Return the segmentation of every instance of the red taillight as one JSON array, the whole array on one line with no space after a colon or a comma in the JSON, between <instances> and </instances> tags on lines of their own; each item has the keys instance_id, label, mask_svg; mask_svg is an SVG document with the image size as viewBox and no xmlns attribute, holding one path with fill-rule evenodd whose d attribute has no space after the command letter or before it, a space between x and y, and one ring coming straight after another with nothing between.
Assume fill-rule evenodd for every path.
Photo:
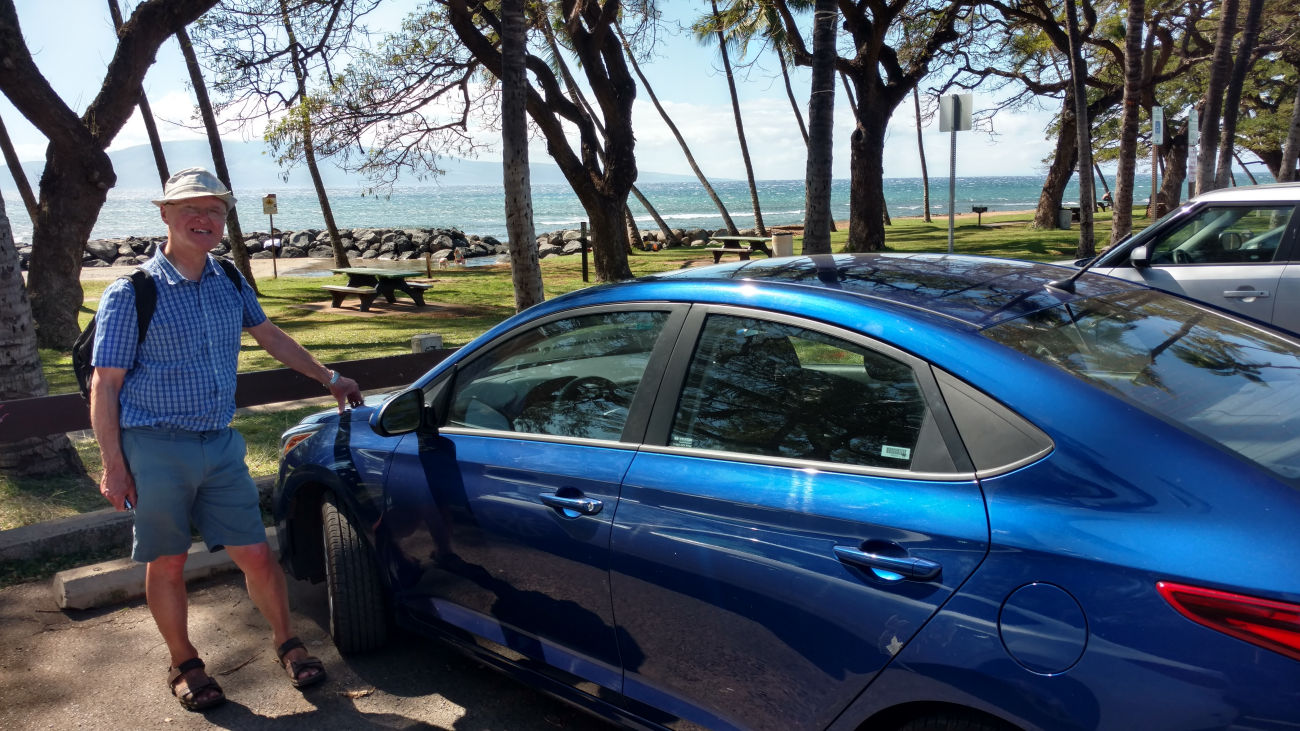
<instances>
[{"instance_id":1,"label":"red taillight","mask_svg":"<svg viewBox=\"0 0 1300 731\"><path fill-rule=\"evenodd\" d=\"M1162 581L1157 583L1158 592L1178 611L1195 622L1253 644L1279 653L1296 660L1300 660L1300 605L1291 604L1215 590Z\"/></svg>"}]
</instances>

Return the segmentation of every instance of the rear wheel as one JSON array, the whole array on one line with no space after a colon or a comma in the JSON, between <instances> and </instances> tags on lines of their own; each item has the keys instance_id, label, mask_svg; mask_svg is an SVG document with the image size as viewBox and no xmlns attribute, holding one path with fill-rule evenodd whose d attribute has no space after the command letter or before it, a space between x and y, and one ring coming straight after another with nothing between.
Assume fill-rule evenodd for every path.
<instances>
[{"instance_id":1,"label":"rear wheel","mask_svg":"<svg viewBox=\"0 0 1300 731\"><path fill-rule=\"evenodd\" d=\"M321 512L331 636L340 652L360 652L381 647L387 639L388 620L379 573L372 549L361 536L351 515L338 505L336 497L327 493L322 503Z\"/></svg>"},{"instance_id":2,"label":"rear wheel","mask_svg":"<svg viewBox=\"0 0 1300 731\"><path fill-rule=\"evenodd\" d=\"M897 731L1012 731L1013 727L994 720L949 713L941 713L935 715L914 719L898 727Z\"/></svg>"}]
</instances>

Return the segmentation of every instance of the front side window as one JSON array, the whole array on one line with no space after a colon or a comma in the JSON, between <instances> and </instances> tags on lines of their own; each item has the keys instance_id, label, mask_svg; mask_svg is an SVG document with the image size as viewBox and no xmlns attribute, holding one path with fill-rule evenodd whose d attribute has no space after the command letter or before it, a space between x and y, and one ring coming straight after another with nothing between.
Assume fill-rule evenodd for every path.
<instances>
[{"instance_id":1,"label":"front side window","mask_svg":"<svg viewBox=\"0 0 1300 731\"><path fill-rule=\"evenodd\" d=\"M545 435L615 440L620 437L635 393L668 313L622 311L587 315L552 321L518 334L465 366L456 376L445 426L520 432Z\"/></svg>"},{"instance_id":2,"label":"front side window","mask_svg":"<svg viewBox=\"0 0 1300 731\"><path fill-rule=\"evenodd\" d=\"M1175 228L1162 234L1150 244L1150 260L1152 264L1205 264L1266 263L1274 260L1294 210L1292 205L1261 205L1259 206L1207 207L1193 213Z\"/></svg>"},{"instance_id":3,"label":"front side window","mask_svg":"<svg viewBox=\"0 0 1300 731\"><path fill-rule=\"evenodd\" d=\"M1174 423L1194 431L1256 463L1294 480L1300 478L1300 342L1244 323L1179 298L1149 291L1138 291L1068 303L989 328L984 335L1114 393Z\"/></svg>"},{"instance_id":4,"label":"front side window","mask_svg":"<svg viewBox=\"0 0 1300 731\"><path fill-rule=\"evenodd\" d=\"M813 330L755 319L713 314L707 319L696 346L670 434L673 446L886 468L905 469L911 467L926 414L926 404L910 366L864 347Z\"/></svg>"}]
</instances>

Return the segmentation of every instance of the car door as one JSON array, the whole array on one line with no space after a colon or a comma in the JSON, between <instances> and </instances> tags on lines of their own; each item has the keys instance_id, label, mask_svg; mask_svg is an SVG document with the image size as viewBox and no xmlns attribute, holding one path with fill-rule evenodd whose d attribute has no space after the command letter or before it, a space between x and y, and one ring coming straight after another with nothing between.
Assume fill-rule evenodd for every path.
<instances>
[{"instance_id":1,"label":"car door","mask_svg":"<svg viewBox=\"0 0 1300 731\"><path fill-rule=\"evenodd\" d=\"M381 522L402 609L418 619L469 631L479 645L593 694L621 689L621 674L608 579L608 541L620 484L640 437L644 394L659 379L653 356L656 342L674 316L671 306L584 310L521 327L458 363L450 380L433 385L430 395L443 415L438 434L408 434L397 447L386 483L386 512Z\"/></svg>"},{"instance_id":2,"label":"car door","mask_svg":"<svg viewBox=\"0 0 1300 731\"><path fill-rule=\"evenodd\" d=\"M1154 236L1135 243L1146 244L1150 266L1123 265L1098 271L1199 300L1264 321L1294 328L1296 316L1292 310L1278 307L1283 288L1296 286L1282 280L1294 247L1295 225L1294 204L1284 203L1210 203L1173 222Z\"/></svg>"},{"instance_id":3,"label":"car door","mask_svg":"<svg viewBox=\"0 0 1300 731\"><path fill-rule=\"evenodd\" d=\"M983 498L964 454L944 436L953 432L929 370L921 361L848 332L794 318L728 307L695 308L668 371L644 446L629 468L612 532L612 581L628 709L671 728L823 729L861 691L982 561L989 541Z\"/></svg>"}]
</instances>

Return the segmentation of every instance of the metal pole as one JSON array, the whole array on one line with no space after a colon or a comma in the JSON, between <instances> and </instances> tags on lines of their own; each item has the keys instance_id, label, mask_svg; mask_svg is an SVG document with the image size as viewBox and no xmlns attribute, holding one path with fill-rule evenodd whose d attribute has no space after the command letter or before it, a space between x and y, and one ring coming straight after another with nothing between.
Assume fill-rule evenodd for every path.
<instances>
[{"instance_id":1,"label":"metal pole","mask_svg":"<svg viewBox=\"0 0 1300 731\"><path fill-rule=\"evenodd\" d=\"M960 99L959 95L952 95L952 122L950 134L950 161L948 233L948 254L954 254L955 206L955 177L957 132L961 118Z\"/></svg>"}]
</instances>

